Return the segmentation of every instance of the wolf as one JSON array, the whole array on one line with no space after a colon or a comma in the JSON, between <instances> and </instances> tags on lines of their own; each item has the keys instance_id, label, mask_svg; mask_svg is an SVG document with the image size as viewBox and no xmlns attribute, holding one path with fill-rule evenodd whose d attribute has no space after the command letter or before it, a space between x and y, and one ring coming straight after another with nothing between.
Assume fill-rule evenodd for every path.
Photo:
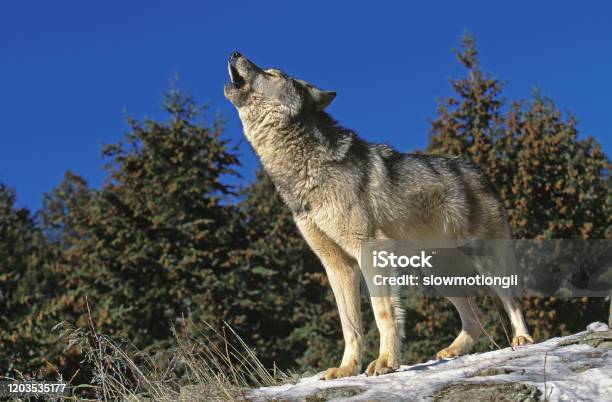
<instances>
[{"instance_id":1,"label":"wolf","mask_svg":"<svg viewBox=\"0 0 612 402\"><path fill-rule=\"evenodd\" d=\"M236 51L228 59L229 82L224 86L224 95L237 109L244 133L292 214L299 231L323 264L338 307L345 347L340 365L326 370L323 376L326 380L355 375L361 372L362 345L363 334L360 313L360 261L362 245L365 240L404 239L509 239L510 235L506 212L481 172L472 165L458 158L400 153L389 146L365 142L353 131L338 124L325 110L336 97L336 92L322 90L302 80L290 77L279 69L263 69ZM380 338L379 356L366 367L365 375L379 375L396 371L400 365L400 352L404 316L397 297L388 292L388 296L370 297ZM436 353L438 358L449 358L467 353L482 332L481 313L466 297L448 297L461 317L462 329L452 344ZM515 333L511 343L516 346L533 343L516 299L500 296Z\"/></svg>"}]
</instances>

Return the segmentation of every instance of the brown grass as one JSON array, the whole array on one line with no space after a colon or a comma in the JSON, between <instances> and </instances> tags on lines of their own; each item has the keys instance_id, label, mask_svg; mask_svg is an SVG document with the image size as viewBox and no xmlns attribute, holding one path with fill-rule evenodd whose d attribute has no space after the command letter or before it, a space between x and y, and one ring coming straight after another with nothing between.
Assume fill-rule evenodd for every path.
<instances>
[{"instance_id":1,"label":"brown grass","mask_svg":"<svg viewBox=\"0 0 612 402\"><path fill-rule=\"evenodd\" d=\"M140 401L240 401L249 400L250 390L256 387L276 385L291 381L294 377L284 373L275 367L271 370L264 367L254 352L226 322L220 332L205 322L199 325L189 322L189 326L197 329L188 333L185 324L175 333L175 349L171 359L160 367L151 353L145 353L129 345L119 345L108 337L98 333L90 319L89 328L76 328L64 323L58 325L67 340L67 348L80 347L88 363L94 368L92 384L71 387L72 396L63 400L96 400L113 401L117 400Z\"/></svg>"}]
</instances>

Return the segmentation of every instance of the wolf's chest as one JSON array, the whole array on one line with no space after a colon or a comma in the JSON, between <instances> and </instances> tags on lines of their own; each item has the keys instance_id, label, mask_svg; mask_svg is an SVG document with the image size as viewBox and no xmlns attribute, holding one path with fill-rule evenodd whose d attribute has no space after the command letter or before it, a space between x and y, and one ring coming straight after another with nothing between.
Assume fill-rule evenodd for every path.
<instances>
[{"instance_id":1,"label":"wolf's chest","mask_svg":"<svg viewBox=\"0 0 612 402\"><path fill-rule=\"evenodd\" d=\"M325 200L312 208L308 214L309 219L324 233L332 240L352 255L352 251L357 252L356 245L362 238L366 237L367 227L367 220L363 215L363 210L348 200L340 198L332 200Z\"/></svg>"}]
</instances>

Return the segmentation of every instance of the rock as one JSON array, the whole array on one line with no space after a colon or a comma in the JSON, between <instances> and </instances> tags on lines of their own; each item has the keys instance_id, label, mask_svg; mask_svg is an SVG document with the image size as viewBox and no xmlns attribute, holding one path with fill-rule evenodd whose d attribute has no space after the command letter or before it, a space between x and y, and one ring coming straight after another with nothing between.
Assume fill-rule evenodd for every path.
<instances>
[{"instance_id":1,"label":"rock","mask_svg":"<svg viewBox=\"0 0 612 402\"><path fill-rule=\"evenodd\" d=\"M348 402L382 401L386 402L439 401L469 402L478 400L501 401L578 400L592 402L599 402L612 391L612 378L609 371L612 366L612 352L607 351L612 345L612 331L601 324L594 324L586 331L571 335L513 349L509 348L482 353L471 354L451 360L433 360L419 364L401 366L398 371L383 376L371 377L362 375L327 381L320 380L318 376L302 378L297 383L253 389L249 395L254 402L283 401L291 402L304 401L318 402L326 400Z\"/></svg>"},{"instance_id":2,"label":"rock","mask_svg":"<svg viewBox=\"0 0 612 402\"><path fill-rule=\"evenodd\" d=\"M494 376L514 373L518 371L509 368L497 367L490 367L480 370L472 375L475 376ZM518 374L524 374L524 370L519 370Z\"/></svg>"},{"instance_id":3,"label":"rock","mask_svg":"<svg viewBox=\"0 0 612 402\"><path fill-rule=\"evenodd\" d=\"M592 351L586 353L586 357L591 358L603 358L605 355L606 357L606 351Z\"/></svg>"},{"instance_id":4,"label":"rock","mask_svg":"<svg viewBox=\"0 0 612 402\"><path fill-rule=\"evenodd\" d=\"M569 368L575 373L581 373L590 369L596 367L596 366L590 363L585 363Z\"/></svg>"},{"instance_id":5,"label":"rock","mask_svg":"<svg viewBox=\"0 0 612 402\"><path fill-rule=\"evenodd\" d=\"M610 329L605 323L601 322L594 322L590 324L585 328L589 331L595 332L600 331L606 331Z\"/></svg>"},{"instance_id":6,"label":"rock","mask_svg":"<svg viewBox=\"0 0 612 402\"><path fill-rule=\"evenodd\" d=\"M306 402L319 402L328 401L337 398L346 398L358 395L366 391L365 389L360 387L338 387L336 388L327 388L320 391L313 395L308 396L303 400Z\"/></svg>"},{"instance_id":7,"label":"rock","mask_svg":"<svg viewBox=\"0 0 612 402\"><path fill-rule=\"evenodd\" d=\"M438 391L434 396L434 401L439 402L460 402L484 400L488 401L527 402L531 402L540 401L541 392L535 386L518 383L475 383L471 384L457 384L446 387Z\"/></svg>"},{"instance_id":8,"label":"rock","mask_svg":"<svg viewBox=\"0 0 612 402\"><path fill-rule=\"evenodd\" d=\"M578 337L563 340L558 343L559 347L567 346L577 344L582 344L604 349L612 350L612 330L605 330L607 331L590 332Z\"/></svg>"}]
</instances>

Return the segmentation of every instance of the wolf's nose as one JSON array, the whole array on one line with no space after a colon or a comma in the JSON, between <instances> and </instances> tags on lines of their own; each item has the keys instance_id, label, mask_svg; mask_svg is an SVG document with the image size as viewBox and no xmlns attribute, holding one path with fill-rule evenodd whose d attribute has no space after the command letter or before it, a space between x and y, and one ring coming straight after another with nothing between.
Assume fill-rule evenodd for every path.
<instances>
[{"instance_id":1,"label":"wolf's nose","mask_svg":"<svg viewBox=\"0 0 612 402\"><path fill-rule=\"evenodd\" d=\"M239 52L235 51L233 52L232 52L230 56L230 60L234 60L242 56L241 55Z\"/></svg>"}]
</instances>

